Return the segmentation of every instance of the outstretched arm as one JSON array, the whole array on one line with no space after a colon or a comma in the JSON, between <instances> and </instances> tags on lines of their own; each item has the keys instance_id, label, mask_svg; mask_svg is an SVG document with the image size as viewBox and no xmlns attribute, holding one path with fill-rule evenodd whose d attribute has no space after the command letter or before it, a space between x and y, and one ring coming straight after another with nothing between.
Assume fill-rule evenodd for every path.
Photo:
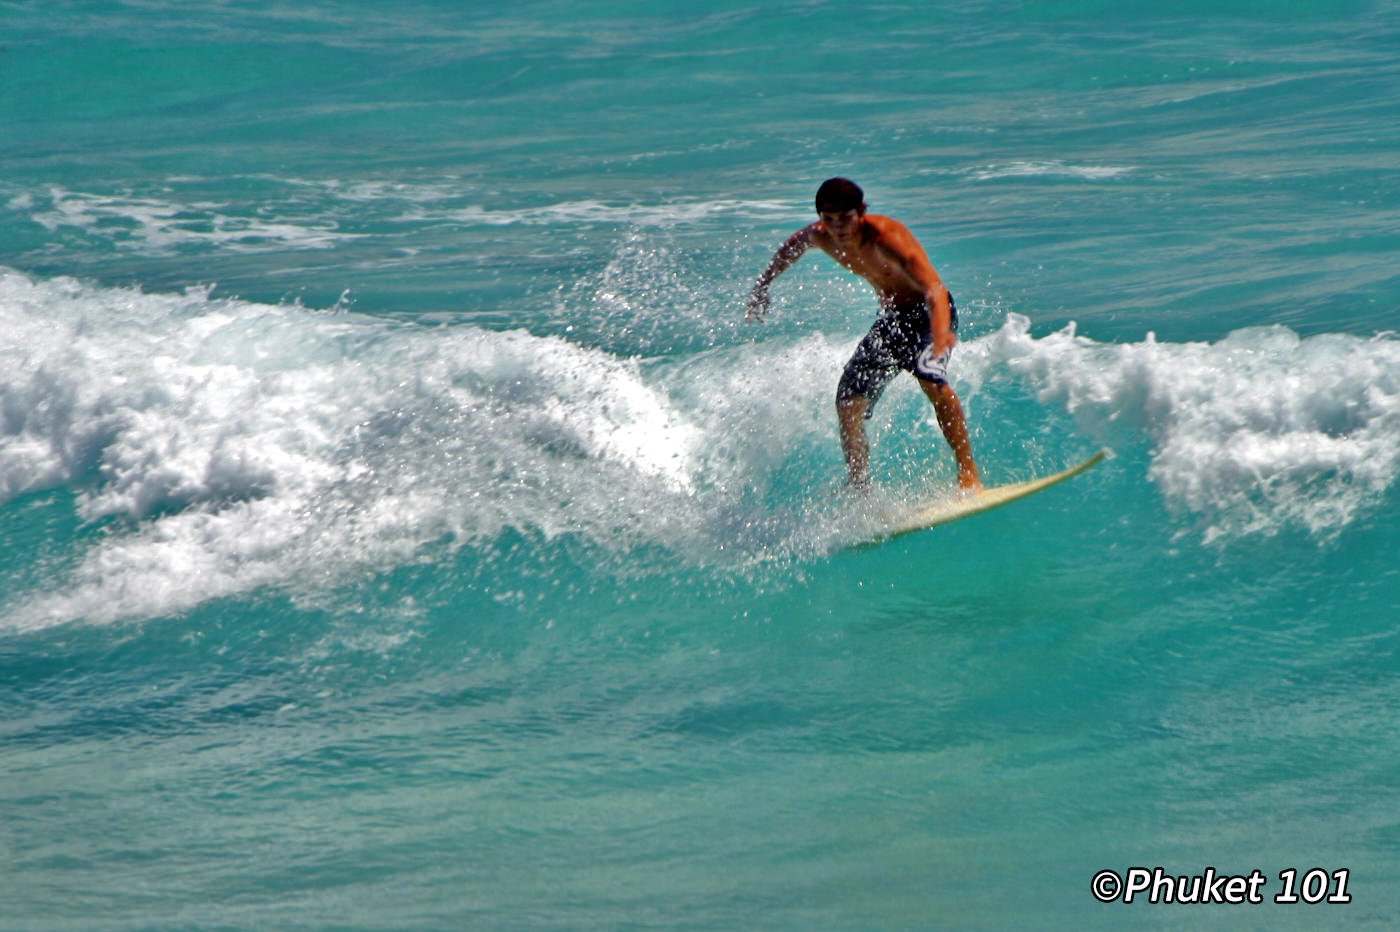
<instances>
[{"instance_id":1,"label":"outstretched arm","mask_svg":"<svg viewBox=\"0 0 1400 932\"><path fill-rule=\"evenodd\" d=\"M794 233L775 253L769 265L759 277L748 300L745 320L756 320L761 321L768 310L770 301L768 291L773 280L790 267L806 252L812 241L813 224Z\"/></svg>"}]
</instances>

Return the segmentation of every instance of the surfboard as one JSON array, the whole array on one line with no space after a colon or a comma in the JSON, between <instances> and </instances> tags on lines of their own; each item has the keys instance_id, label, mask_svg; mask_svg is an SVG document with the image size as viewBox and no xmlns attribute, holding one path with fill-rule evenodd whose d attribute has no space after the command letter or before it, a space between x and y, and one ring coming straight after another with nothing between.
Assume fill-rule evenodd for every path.
<instances>
[{"instance_id":1,"label":"surfboard","mask_svg":"<svg viewBox=\"0 0 1400 932\"><path fill-rule=\"evenodd\" d=\"M1084 472L1096 465L1105 458L1107 450L1100 450L1089 458L1062 471L1035 479L987 488L980 492L966 495L957 493L917 507L911 511L890 517L873 542L884 541L912 532L931 528L997 508L1049 488Z\"/></svg>"}]
</instances>

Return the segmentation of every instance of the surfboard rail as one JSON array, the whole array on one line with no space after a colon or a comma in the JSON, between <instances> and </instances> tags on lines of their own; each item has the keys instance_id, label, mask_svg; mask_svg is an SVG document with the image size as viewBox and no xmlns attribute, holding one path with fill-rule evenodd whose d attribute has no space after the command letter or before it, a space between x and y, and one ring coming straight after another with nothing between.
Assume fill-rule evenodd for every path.
<instances>
[{"instance_id":1,"label":"surfboard rail","mask_svg":"<svg viewBox=\"0 0 1400 932\"><path fill-rule=\"evenodd\" d=\"M873 542L886 541L913 532L932 528L994 509L1018 500L1058 484L1084 472L1101 462L1107 455L1107 449L1101 449L1085 460L1053 474L1025 481L994 486L972 494L957 493L917 507L910 512L894 517L887 522Z\"/></svg>"}]
</instances>

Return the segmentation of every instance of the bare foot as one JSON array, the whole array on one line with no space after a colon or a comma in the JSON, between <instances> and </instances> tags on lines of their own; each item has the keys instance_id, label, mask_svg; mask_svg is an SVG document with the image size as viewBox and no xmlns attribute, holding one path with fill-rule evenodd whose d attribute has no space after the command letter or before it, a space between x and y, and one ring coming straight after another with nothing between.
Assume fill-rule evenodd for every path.
<instances>
[{"instance_id":1,"label":"bare foot","mask_svg":"<svg viewBox=\"0 0 1400 932\"><path fill-rule=\"evenodd\" d=\"M984 486L979 477L976 473L969 474L965 473L960 473L958 482L960 492L965 495L971 495L979 493L985 490Z\"/></svg>"}]
</instances>

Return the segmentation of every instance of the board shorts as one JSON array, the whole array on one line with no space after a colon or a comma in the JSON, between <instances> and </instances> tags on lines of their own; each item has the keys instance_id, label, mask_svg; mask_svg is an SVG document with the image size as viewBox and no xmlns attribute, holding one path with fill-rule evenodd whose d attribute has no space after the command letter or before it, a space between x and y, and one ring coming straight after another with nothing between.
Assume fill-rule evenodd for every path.
<instances>
[{"instance_id":1,"label":"board shorts","mask_svg":"<svg viewBox=\"0 0 1400 932\"><path fill-rule=\"evenodd\" d=\"M946 368L952 348L934 357L931 327L927 305L921 300L884 307L846 365L838 385L836 399L838 403L859 397L867 399L866 419L870 417L881 394L891 379L901 370L910 372L921 380L947 385ZM959 325L956 304L950 295L950 327L955 334Z\"/></svg>"}]
</instances>

